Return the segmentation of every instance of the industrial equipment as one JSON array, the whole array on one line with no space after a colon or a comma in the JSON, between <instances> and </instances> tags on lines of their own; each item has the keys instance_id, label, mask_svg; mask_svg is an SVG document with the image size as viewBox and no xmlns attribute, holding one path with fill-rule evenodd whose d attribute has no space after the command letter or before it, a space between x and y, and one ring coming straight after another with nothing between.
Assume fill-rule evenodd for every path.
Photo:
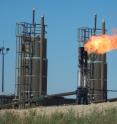
<instances>
[{"instance_id":1,"label":"industrial equipment","mask_svg":"<svg viewBox=\"0 0 117 124\"><path fill-rule=\"evenodd\" d=\"M46 95L47 93L47 62L48 64L47 55L47 40L45 36L46 33L45 28L46 25L44 23L44 16L41 16L41 19L40 24L37 24L35 20L35 11L33 8L33 12L32 15L33 15L32 19L32 23L22 22L16 24L17 28L16 35L16 61L17 59L16 66L16 81L17 93L17 97L19 100L20 101L31 101L31 99L35 97L39 97L41 95Z\"/></svg>"},{"instance_id":2,"label":"industrial equipment","mask_svg":"<svg viewBox=\"0 0 117 124\"><path fill-rule=\"evenodd\" d=\"M80 104L87 104L90 102L99 101L101 100L106 101L107 99L107 67L106 58L106 54L101 55L90 53L90 54L85 51L84 49L84 45L91 36L96 35L104 34L106 33L105 24L105 20L102 24L102 30L101 28L97 28L97 15L95 15L94 22L94 26L93 28L83 27L78 29L78 41L79 45L78 50L78 80L77 97L77 102Z\"/></svg>"}]
</instances>

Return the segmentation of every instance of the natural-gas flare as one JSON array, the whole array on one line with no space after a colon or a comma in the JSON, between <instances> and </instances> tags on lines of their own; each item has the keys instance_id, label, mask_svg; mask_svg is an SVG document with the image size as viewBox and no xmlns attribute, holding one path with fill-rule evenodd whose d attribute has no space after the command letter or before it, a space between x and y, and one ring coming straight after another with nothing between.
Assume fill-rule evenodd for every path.
<instances>
[{"instance_id":1,"label":"natural-gas flare","mask_svg":"<svg viewBox=\"0 0 117 124\"><path fill-rule=\"evenodd\" d=\"M104 34L104 35L91 36L89 39L84 45L85 50L89 53L103 54L112 50L117 49L117 35L108 35Z\"/></svg>"}]
</instances>

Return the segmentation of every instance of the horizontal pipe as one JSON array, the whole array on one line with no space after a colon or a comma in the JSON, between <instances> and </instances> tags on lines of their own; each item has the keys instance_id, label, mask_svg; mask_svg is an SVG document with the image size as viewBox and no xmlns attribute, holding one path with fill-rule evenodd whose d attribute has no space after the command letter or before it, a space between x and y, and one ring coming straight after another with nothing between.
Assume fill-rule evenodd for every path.
<instances>
[{"instance_id":1,"label":"horizontal pipe","mask_svg":"<svg viewBox=\"0 0 117 124\"><path fill-rule=\"evenodd\" d=\"M48 97L54 97L67 96L76 94L76 91L71 91L73 92L67 92L55 94L49 95L46 96Z\"/></svg>"}]
</instances>

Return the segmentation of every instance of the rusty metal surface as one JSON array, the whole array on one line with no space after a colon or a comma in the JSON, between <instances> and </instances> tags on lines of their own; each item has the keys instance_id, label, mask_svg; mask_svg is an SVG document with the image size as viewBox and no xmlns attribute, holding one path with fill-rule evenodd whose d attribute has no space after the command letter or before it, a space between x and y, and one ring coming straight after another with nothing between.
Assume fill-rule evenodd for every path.
<instances>
[{"instance_id":1,"label":"rusty metal surface","mask_svg":"<svg viewBox=\"0 0 117 124\"><path fill-rule=\"evenodd\" d=\"M33 20L32 23L23 22L19 23L17 23L16 43L17 44L16 47L16 77L17 95L20 101L21 100L28 100L32 98L30 97L36 97L41 95L45 95L47 92L47 40L45 37L45 30L44 17L41 17L41 21L39 25L35 21L35 10L33 10L32 15L33 15L32 20Z\"/></svg>"}]
</instances>

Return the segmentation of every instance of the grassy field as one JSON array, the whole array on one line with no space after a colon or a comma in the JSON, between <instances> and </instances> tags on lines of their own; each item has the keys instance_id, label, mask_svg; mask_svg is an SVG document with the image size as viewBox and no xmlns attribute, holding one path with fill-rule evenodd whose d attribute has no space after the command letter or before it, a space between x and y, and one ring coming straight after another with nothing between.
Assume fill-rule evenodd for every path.
<instances>
[{"instance_id":1,"label":"grassy field","mask_svg":"<svg viewBox=\"0 0 117 124\"><path fill-rule=\"evenodd\" d=\"M102 109L98 108L97 105L82 106L78 106L80 108L81 107L82 109L83 107L82 112L76 112L79 111L76 105L75 107L69 107L69 109L67 109L67 111L64 109L63 110L65 111L57 111L60 109L56 109L50 114L46 113L46 111L43 111L42 113L42 108L40 112L37 107L37 109L23 110L18 110L5 111L5 110L0 112L0 124L117 124L117 110L116 103L112 104L106 105L106 102L105 104L106 108L102 107L100 107L104 109ZM99 104L99 106L104 106L104 104ZM48 107L52 110L53 107ZM76 107L77 110L73 109ZM50 109L46 108L44 108L48 110ZM110 106L112 107L107 107ZM92 107L93 109L90 108ZM86 109L89 108L91 109ZM61 107L63 108L65 107ZM86 112L87 111L89 112Z\"/></svg>"}]
</instances>

